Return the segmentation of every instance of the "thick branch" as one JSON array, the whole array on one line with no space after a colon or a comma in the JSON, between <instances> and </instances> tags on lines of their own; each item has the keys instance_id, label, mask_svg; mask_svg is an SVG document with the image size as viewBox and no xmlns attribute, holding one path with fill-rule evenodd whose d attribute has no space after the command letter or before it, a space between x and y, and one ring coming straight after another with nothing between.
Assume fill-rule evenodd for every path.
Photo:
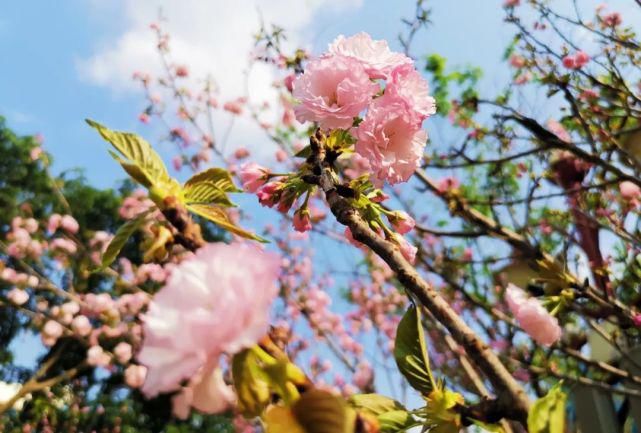
<instances>
[{"instance_id":1,"label":"thick branch","mask_svg":"<svg viewBox=\"0 0 641 433\"><path fill-rule=\"evenodd\" d=\"M487 377L492 384L506 412L503 416L525 423L530 403L524 390L505 367L494 352L488 347L451 307L449 303L429 284L419 275L415 268L406 261L395 244L382 238L372 230L351 205L349 201L338 194L334 171L326 159L321 137L312 137L311 141L313 154L308 161L311 165L320 187L324 192L331 210L338 222L349 227L354 238L366 245L385 261L395 273L399 281L451 334L454 340L466 350L470 358Z\"/></svg>"}]
</instances>

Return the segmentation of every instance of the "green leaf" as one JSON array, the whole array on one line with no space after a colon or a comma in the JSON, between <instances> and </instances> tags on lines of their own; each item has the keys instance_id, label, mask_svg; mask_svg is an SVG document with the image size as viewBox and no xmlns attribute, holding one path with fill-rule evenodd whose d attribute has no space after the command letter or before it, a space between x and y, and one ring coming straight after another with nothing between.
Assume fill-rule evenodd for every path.
<instances>
[{"instance_id":1,"label":"green leaf","mask_svg":"<svg viewBox=\"0 0 641 433\"><path fill-rule=\"evenodd\" d=\"M201 204L187 204L187 209L196 214L214 223L224 229L244 238L256 240L262 242L268 242L265 239L255 234L245 230L235 225L229 218L226 212L220 207Z\"/></svg>"},{"instance_id":2,"label":"green leaf","mask_svg":"<svg viewBox=\"0 0 641 433\"><path fill-rule=\"evenodd\" d=\"M291 410L289 408L280 406L274 406L269 408L265 415L263 420L266 428L265 433L306 433L294 417Z\"/></svg>"},{"instance_id":3,"label":"green leaf","mask_svg":"<svg viewBox=\"0 0 641 433\"><path fill-rule=\"evenodd\" d=\"M137 135L132 133L114 131L90 119L86 119L87 123L99 132L101 136L113 146L125 159L117 158L118 161L133 178L145 186L166 184L170 184L172 180L161 158L153 149L149 143ZM133 171L136 175L131 175ZM126 168L124 164L129 165Z\"/></svg>"},{"instance_id":4,"label":"green leaf","mask_svg":"<svg viewBox=\"0 0 641 433\"><path fill-rule=\"evenodd\" d=\"M152 187L152 182L144 172L138 165L130 163L126 161L119 156L113 151L109 150L109 154L120 164L130 177L146 188Z\"/></svg>"},{"instance_id":5,"label":"green leaf","mask_svg":"<svg viewBox=\"0 0 641 433\"><path fill-rule=\"evenodd\" d=\"M396 411L405 409L401 403L388 397L372 393L370 394L357 394L350 397L348 401L351 406L360 411L364 411L376 416L380 415L387 412Z\"/></svg>"},{"instance_id":6,"label":"green leaf","mask_svg":"<svg viewBox=\"0 0 641 433\"><path fill-rule=\"evenodd\" d=\"M294 156L296 157L303 158L307 158L312 155L311 147L310 145L308 145L299 150Z\"/></svg>"},{"instance_id":7,"label":"green leaf","mask_svg":"<svg viewBox=\"0 0 641 433\"><path fill-rule=\"evenodd\" d=\"M530 410L528 417L528 431L531 433L563 433L565 429L565 406L567 395L561 389L561 384L560 382L551 388L547 395L535 401Z\"/></svg>"},{"instance_id":8,"label":"green leaf","mask_svg":"<svg viewBox=\"0 0 641 433\"><path fill-rule=\"evenodd\" d=\"M302 427L306 433L353 433L355 429L356 412L350 408L342 398L325 391L317 389L311 389L303 393L298 401L293 405L292 410L295 418Z\"/></svg>"},{"instance_id":9,"label":"green leaf","mask_svg":"<svg viewBox=\"0 0 641 433\"><path fill-rule=\"evenodd\" d=\"M225 191L216 186L214 182L204 180L196 183L186 184L183 190L185 204L215 204L226 207L230 207L234 205L229 199Z\"/></svg>"},{"instance_id":10,"label":"green leaf","mask_svg":"<svg viewBox=\"0 0 641 433\"><path fill-rule=\"evenodd\" d=\"M434 388L434 380L431 372L421 320L421 313L415 306L411 306L405 314L398 325L394 351L394 356L400 371L406 378L412 387L419 391L424 395L430 394Z\"/></svg>"},{"instance_id":11,"label":"green leaf","mask_svg":"<svg viewBox=\"0 0 641 433\"><path fill-rule=\"evenodd\" d=\"M186 181L184 187L186 188L192 185L204 182L213 183L218 188L225 192L241 192L242 190L238 189L234 184L231 175L227 170L220 168L210 168L196 174Z\"/></svg>"},{"instance_id":12,"label":"green leaf","mask_svg":"<svg viewBox=\"0 0 641 433\"><path fill-rule=\"evenodd\" d=\"M269 403L271 395L268 383L260 365L258 357L253 353L251 349L246 349L234 355L232 362L232 373L234 386L238 400L238 407L242 414L247 417L255 417L261 415L263 411Z\"/></svg>"},{"instance_id":13,"label":"green leaf","mask_svg":"<svg viewBox=\"0 0 641 433\"><path fill-rule=\"evenodd\" d=\"M135 218L128 221L120 227L106 249L102 257L101 265L97 270L107 269L116 258L127 241L133 234L145 221L147 216L152 211L147 211L140 214Z\"/></svg>"},{"instance_id":14,"label":"green leaf","mask_svg":"<svg viewBox=\"0 0 641 433\"><path fill-rule=\"evenodd\" d=\"M398 433L403 432L419 424L411 414L404 410L396 410L384 413L378 416L380 433Z\"/></svg>"}]
</instances>

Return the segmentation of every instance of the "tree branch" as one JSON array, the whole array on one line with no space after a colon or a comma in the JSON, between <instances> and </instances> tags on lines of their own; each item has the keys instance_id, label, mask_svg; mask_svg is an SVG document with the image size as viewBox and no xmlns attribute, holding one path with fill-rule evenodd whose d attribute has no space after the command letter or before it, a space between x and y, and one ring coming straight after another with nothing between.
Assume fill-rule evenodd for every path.
<instances>
[{"instance_id":1,"label":"tree branch","mask_svg":"<svg viewBox=\"0 0 641 433\"><path fill-rule=\"evenodd\" d=\"M419 275L415 268L406 261L395 244L382 238L369 227L368 223L364 221L348 200L339 195L337 189L338 182L331 163L326 160L322 134L318 131L310 140L312 154L308 160L313 172L317 177L318 184L325 194L327 202L338 222L349 227L354 238L369 247L391 267L399 281L451 334L454 340L465 349L470 358L486 376L492 384L504 411L503 416L525 424L530 404L529 399L521 386L513 377L497 356L451 307L449 303L428 283Z\"/></svg>"}]
</instances>

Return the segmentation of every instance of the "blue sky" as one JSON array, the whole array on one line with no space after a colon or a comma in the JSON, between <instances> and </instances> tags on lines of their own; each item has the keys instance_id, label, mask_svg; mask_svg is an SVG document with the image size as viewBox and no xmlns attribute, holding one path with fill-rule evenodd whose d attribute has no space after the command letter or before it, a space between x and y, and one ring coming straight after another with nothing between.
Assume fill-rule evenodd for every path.
<instances>
[{"instance_id":1,"label":"blue sky","mask_svg":"<svg viewBox=\"0 0 641 433\"><path fill-rule=\"evenodd\" d=\"M0 21L0 49L4 57L0 87L0 113L8 118L9 125L21 133L43 133L46 147L55 156L55 171L84 166L91 181L100 186L110 186L122 176L117 166L109 161L101 143L83 122L84 117L96 118L115 128L136 130L153 142L155 130L138 123L137 114L145 106L140 94L129 85L131 73L137 68L134 61L129 68L125 52L117 70L110 69L108 78L100 78L100 64L91 76L86 71L88 62L118 48L119 39L136 28L137 22L150 22L156 19L156 7L126 6L127 1L69 0L50 2L26 0L5 3ZM500 25L502 14L499 1L461 0L454 10L448 2L434 2L433 30L418 36L414 53L441 52L455 64L469 63L492 67L500 59L502 42L510 35L509 29ZM312 1L314 5L307 19L282 19L296 29L292 38L319 52L337 35L368 31L377 38L387 38L393 46L401 26L400 18L413 14L413 1L347 0L339 7L340 0ZM277 15L287 1L240 1L238 7L228 14L248 15L259 8L266 17ZM177 38L188 24L190 13L187 5L178 19L186 21L172 29ZM211 27L217 27L216 5L226 3L221 0L204 2L212 5ZM171 1L159 1L172 25ZM250 36L257 29L249 22L242 32ZM222 72L230 75L242 73L242 63L238 68ZM149 30L149 47L153 49L153 37ZM206 35L208 23L204 21L202 33ZM230 45L223 37L219 44ZM484 26L472 25L480 20ZM207 69L206 62L199 70ZM191 40L198 35L188 35ZM222 62L212 59L212 64Z\"/></svg>"}]
</instances>

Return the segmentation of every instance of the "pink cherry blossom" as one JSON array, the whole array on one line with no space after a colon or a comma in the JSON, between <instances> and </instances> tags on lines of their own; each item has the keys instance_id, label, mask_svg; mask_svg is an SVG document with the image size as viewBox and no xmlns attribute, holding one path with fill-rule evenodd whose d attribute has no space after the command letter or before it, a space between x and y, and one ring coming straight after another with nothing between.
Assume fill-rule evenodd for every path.
<instances>
[{"instance_id":1,"label":"pink cherry blossom","mask_svg":"<svg viewBox=\"0 0 641 433\"><path fill-rule=\"evenodd\" d=\"M248 162L241 165L240 168L239 176L241 180L243 188L246 192L256 193L258 189L266 183L269 170L254 162Z\"/></svg>"},{"instance_id":2,"label":"pink cherry blossom","mask_svg":"<svg viewBox=\"0 0 641 433\"><path fill-rule=\"evenodd\" d=\"M300 103L294 107L297 120L301 122L310 121L319 123L321 127L330 129L339 128L346 129L352 126L353 121L369 104L372 98L380 89L379 85L371 81L362 64L352 58L341 56L331 56L313 60L308 63L304 73L298 76L293 84L293 95Z\"/></svg>"},{"instance_id":3,"label":"pink cherry blossom","mask_svg":"<svg viewBox=\"0 0 641 433\"><path fill-rule=\"evenodd\" d=\"M415 226L415 221L410 215L402 211L398 211L394 213L394 215L389 217L392 225L395 231L400 234L405 234L411 231Z\"/></svg>"},{"instance_id":4,"label":"pink cherry blossom","mask_svg":"<svg viewBox=\"0 0 641 433\"><path fill-rule=\"evenodd\" d=\"M288 156L287 152L281 149L280 149L276 151L275 156L276 160L279 162L283 162L287 160Z\"/></svg>"},{"instance_id":5,"label":"pink cherry blossom","mask_svg":"<svg viewBox=\"0 0 641 433\"><path fill-rule=\"evenodd\" d=\"M557 319L550 314L536 298L528 297L526 293L518 287L512 284L508 284L505 294L505 298L512 313L521 327L537 342L548 347L560 339L562 332Z\"/></svg>"},{"instance_id":6,"label":"pink cherry blossom","mask_svg":"<svg viewBox=\"0 0 641 433\"><path fill-rule=\"evenodd\" d=\"M130 364L125 370L124 374L125 382L129 387L134 388L138 388L142 386L144 382L147 372L147 367L140 365Z\"/></svg>"},{"instance_id":7,"label":"pink cherry blossom","mask_svg":"<svg viewBox=\"0 0 641 433\"><path fill-rule=\"evenodd\" d=\"M48 346L53 346L59 337L61 337L64 331L64 330L61 324L54 320L48 320L45 324L42 330L42 339L44 344Z\"/></svg>"},{"instance_id":8,"label":"pink cherry blossom","mask_svg":"<svg viewBox=\"0 0 641 433\"><path fill-rule=\"evenodd\" d=\"M588 54L582 51L578 51L577 53L563 57L562 62L565 67L569 69L579 69L586 65L589 62L590 58Z\"/></svg>"},{"instance_id":9,"label":"pink cherry blossom","mask_svg":"<svg viewBox=\"0 0 641 433\"><path fill-rule=\"evenodd\" d=\"M403 236L396 236L396 240L399 246L400 251L403 256L406 260L412 264L415 262L416 256L418 249L404 238Z\"/></svg>"},{"instance_id":10,"label":"pink cherry blossom","mask_svg":"<svg viewBox=\"0 0 641 433\"><path fill-rule=\"evenodd\" d=\"M361 389L364 389L372 384L374 378L374 374L373 370L371 366L367 361L364 361L359 363L356 367L356 371L353 376L352 380L355 386Z\"/></svg>"},{"instance_id":11,"label":"pink cherry blossom","mask_svg":"<svg viewBox=\"0 0 641 433\"><path fill-rule=\"evenodd\" d=\"M549 119L547 123L548 129L553 133L561 140L568 143L571 142L571 137L567 130L562 126L562 124L554 119Z\"/></svg>"},{"instance_id":12,"label":"pink cherry blossom","mask_svg":"<svg viewBox=\"0 0 641 433\"><path fill-rule=\"evenodd\" d=\"M386 78L395 67L402 65L412 65L413 60L401 53L391 51L386 40L373 40L369 34L364 32L361 32L348 38L342 35L338 36L329 46L328 53L331 55L338 55L354 59L361 63L369 75L371 79Z\"/></svg>"},{"instance_id":13,"label":"pink cherry blossom","mask_svg":"<svg viewBox=\"0 0 641 433\"><path fill-rule=\"evenodd\" d=\"M24 289L14 288L7 293L7 299L16 305L20 306L26 303L29 299L29 295Z\"/></svg>"},{"instance_id":14,"label":"pink cherry blossom","mask_svg":"<svg viewBox=\"0 0 641 433\"><path fill-rule=\"evenodd\" d=\"M60 224L63 229L64 230L68 232L73 234L77 233L79 229L79 225L77 221L70 215L65 215L61 217L61 222Z\"/></svg>"},{"instance_id":15,"label":"pink cherry blossom","mask_svg":"<svg viewBox=\"0 0 641 433\"><path fill-rule=\"evenodd\" d=\"M177 77L186 77L189 75L189 71L187 67L188 66L180 65L176 67L175 72Z\"/></svg>"},{"instance_id":16,"label":"pink cherry blossom","mask_svg":"<svg viewBox=\"0 0 641 433\"><path fill-rule=\"evenodd\" d=\"M74 332L75 333L80 336L87 336L91 332L92 328L91 323L87 317L83 315L79 315L74 318L71 323L71 327Z\"/></svg>"},{"instance_id":17,"label":"pink cherry blossom","mask_svg":"<svg viewBox=\"0 0 641 433\"><path fill-rule=\"evenodd\" d=\"M101 367L105 367L109 365L110 361L110 357L108 353L104 352L103 348L98 345L94 345L89 348L87 352L87 363L92 366Z\"/></svg>"},{"instance_id":18,"label":"pink cherry blossom","mask_svg":"<svg viewBox=\"0 0 641 433\"><path fill-rule=\"evenodd\" d=\"M612 12L602 16L601 19L604 24L605 25L609 27L615 27L621 24L622 22L622 18L620 13L618 12Z\"/></svg>"},{"instance_id":19,"label":"pink cherry blossom","mask_svg":"<svg viewBox=\"0 0 641 433\"><path fill-rule=\"evenodd\" d=\"M240 160L246 158L250 155L250 152L245 148L239 148L234 151L234 158L237 158L235 159Z\"/></svg>"},{"instance_id":20,"label":"pink cherry blossom","mask_svg":"<svg viewBox=\"0 0 641 433\"><path fill-rule=\"evenodd\" d=\"M525 66L526 62L525 58L523 56L516 54L512 54L509 59L509 62L512 67L519 69Z\"/></svg>"},{"instance_id":21,"label":"pink cherry blossom","mask_svg":"<svg viewBox=\"0 0 641 433\"><path fill-rule=\"evenodd\" d=\"M43 152L42 148L39 146L35 147L30 150L30 159L33 161L35 161L39 159Z\"/></svg>"},{"instance_id":22,"label":"pink cherry blossom","mask_svg":"<svg viewBox=\"0 0 641 433\"><path fill-rule=\"evenodd\" d=\"M632 182L628 181L624 181L619 184L619 190L622 198L626 201L633 206L638 206L641 200L641 188Z\"/></svg>"},{"instance_id":23,"label":"pink cherry blossom","mask_svg":"<svg viewBox=\"0 0 641 433\"><path fill-rule=\"evenodd\" d=\"M407 110L406 106L397 102L390 102L385 98L380 98L372 103L365 118L356 130L356 140L355 151L368 160L375 178L394 184L407 181L413 174L420 164L427 138L426 132L420 128L413 113Z\"/></svg>"},{"instance_id":24,"label":"pink cherry blossom","mask_svg":"<svg viewBox=\"0 0 641 433\"><path fill-rule=\"evenodd\" d=\"M220 413L228 409L235 402L235 395L230 386L226 385L223 378L221 369L212 364L201 369L190 381L187 387L182 388L182 390L172 398L172 411L175 416L181 419L186 419L189 415L191 406L202 412L210 414Z\"/></svg>"},{"instance_id":25,"label":"pink cherry blossom","mask_svg":"<svg viewBox=\"0 0 641 433\"><path fill-rule=\"evenodd\" d=\"M55 232L60 226L62 218L61 214L53 213L49 218L47 226L47 230L50 234L51 233Z\"/></svg>"},{"instance_id":26,"label":"pink cherry blossom","mask_svg":"<svg viewBox=\"0 0 641 433\"><path fill-rule=\"evenodd\" d=\"M384 99L399 100L406 104L409 111L417 113L419 122L436 113L436 103L434 98L429 95L429 88L427 82L415 68L410 64L406 64L396 68L393 70L385 88L385 94Z\"/></svg>"},{"instance_id":27,"label":"pink cherry blossom","mask_svg":"<svg viewBox=\"0 0 641 433\"><path fill-rule=\"evenodd\" d=\"M128 343L124 342L120 342L114 347L113 352L118 362L122 364L126 364L130 360L132 356L132 346Z\"/></svg>"},{"instance_id":28,"label":"pink cherry blossom","mask_svg":"<svg viewBox=\"0 0 641 433\"><path fill-rule=\"evenodd\" d=\"M280 261L276 255L261 250L255 245L214 243L204 246L193 255L173 268L165 286L155 295L144 318L144 339L138 360L148 368L148 376L142 389L145 396L152 397L159 393L179 390L181 381L191 378L204 366L209 363L217 364L219 356L223 353L234 353L255 343L267 330L270 306L278 291L275 283L279 273Z\"/></svg>"}]
</instances>

